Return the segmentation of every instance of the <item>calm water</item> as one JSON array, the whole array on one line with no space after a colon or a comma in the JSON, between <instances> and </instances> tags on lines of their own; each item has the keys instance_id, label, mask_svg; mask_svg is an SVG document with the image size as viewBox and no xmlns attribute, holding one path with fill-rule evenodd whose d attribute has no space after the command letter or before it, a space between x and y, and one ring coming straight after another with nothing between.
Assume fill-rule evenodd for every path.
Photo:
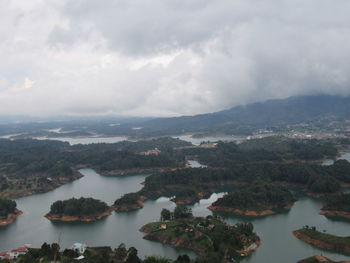
<instances>
[{"instance_id":1,"label":"calm water","mask_svg":"<svg viewBox=\"0 0 350 263\"><path fill-rule=\"evenodd\" d=\"M45 242L60 242L61 248L69 247L75 242L83 242L91 246L98 245L108 245L115 247L123 242L128 246L135 246L141 256L157 254L163 256L174 258L180 253L190 253L184 250L176 250L171 247L154 242L147 241L142 239L143 234L137 230L147 222L158 220L160 212L162 208L174 209L175 205L166 198L146 201L143 209L127 213L114 213L105 219L92 223L53 223L42 216L49 211L50 204L57 200L83 196L90 196L104 201L111 205L119 197L128 192L133 192L138 190L142 187L141 183L147 175L138 175L118 178L104 177L89 169L81 169L81 173L86 175L77 181L67 184L51 192L17 199L18 207L25 212L12 225L0 228L0 251L5 251L29 243L36 247ZM303 258L316 254L322 254L335 260L350 260L350 257L342 255L319 250L295 238L291 232L305 225L311 225L333 234L345 236L349 234L350 221L334 221L318 214L322 205L321 201L308 198L301 195L290 212L256 219L222 214L229 223L253 221L257 234L262 238L262 244L253 255L243 260L242 263L266 263L275 262L294 263ZM196 216L205 216L211 214L207 207L223 194L213 194L209 199L203 200L191 206Z\"/></svg>"},{"instance_id":2,"label":"calm water","mask_svg":"<svg viewBox=\"0 0 350 263\"><path fill-rule=\"evenodd\" d=\"M83 144L102 143L116 143L122 141L127 140L127 137L117 136L113 137L37 137L34 139L43 140L56 140L70 143L70 145Z\"/></svg>"},{"instance_id":3,"label":"calm water","mask_svg":"<svg viewBox=\"0 0 350 263\"><path fill-rule=\"evenodd\" d=\"M210 136L198 138L193 138L192 135L181 135L179 136L173 136L174 138L178 138L182 140L190 142L194 145L199 145L203 142L210 142L227 141L225 142L232 141L239 141L243 139L242 137L232 136Z\"/></svg>"}]
</instances>

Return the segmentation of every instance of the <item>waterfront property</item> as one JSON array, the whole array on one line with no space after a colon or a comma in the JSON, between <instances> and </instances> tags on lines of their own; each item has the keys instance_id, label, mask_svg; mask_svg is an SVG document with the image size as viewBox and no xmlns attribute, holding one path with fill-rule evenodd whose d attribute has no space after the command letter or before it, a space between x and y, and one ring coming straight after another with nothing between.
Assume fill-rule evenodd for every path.
<instances>
[{"instance_id":1,"label":"waterfront property","mask_svg":"<svg viewBox=\"0 0 350 263\"><path fill-rule=\"evenodd\" d=\"M29 247L30 246L26 245L25 246L17 248L18 249L12 249L11 251L5 252L0 252L0 259L8 259L6 260L14 259L18 257L27 253L29 249Z\"/></svg>"},{"instance_id":2,"label":"waterfront property","mask_svg":"<svg viewBox=\"0 0 350 263\"><path fill-rule=\"evenodd\" d=\"M78 253L81 254L83 254L85 251L87 247L86 244L84 244L77 242L78 243L74 243L72 247L72 251L73 250Z\"/></svg>"}]
</instances>

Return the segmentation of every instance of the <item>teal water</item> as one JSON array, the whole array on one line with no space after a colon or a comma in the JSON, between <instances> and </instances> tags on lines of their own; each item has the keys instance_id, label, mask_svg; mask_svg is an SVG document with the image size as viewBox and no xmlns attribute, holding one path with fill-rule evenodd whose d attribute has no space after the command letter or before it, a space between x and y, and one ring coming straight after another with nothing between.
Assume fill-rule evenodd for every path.
<instances>
[{"instance_id":1,"label":"teal water","mask_svg":"<svg viewBox=\"0 0 350 263\"><path fill-rule=\"evenodd\" d=\"M127 137L120 136L108 137L101 137L95 136L97 137L37 137L34 139L43 140L56 140L65 142L69 142L70 145L83 144L102 143L115 143L127 140Z\"/></svg>"},{"instance_id":2,"label":"teal water","mask_svg":"<svg viewBox=\"0 0 350 263\"><path fill-rule=\"evenodd\" d=\"M0 251L6 251L28 243L36 247L40 246L43 242L59 242L62 248L70 247L74 242L83 242L90 246L109 245L116 248L122 241L128 246L135 246L141 256L150 255L159 255L174 258L181 253L191 253L185 250L178 250L166 245L141 239L143 234L137 230L143 225L149 222L158 220L162 208L172 209L176 206L165 197L154 200L146 201L143 209L127 213L114 213L109 217L93 223L52 223L43 216L49 211L50 205L56 200L82 196L87 197L93 197L104 201L111 205L114 201L125 193L138 191L142 187L141 183L147 175L137 175L125 177L109 177L101 176L91 169L82 169L83 178L60 187L50 192L17 199L18 207L25 212L12 225L0 228ZM297 239L292 235L292 231L306 225L315 226L320 230L325 230L330 233L343 236L350 236L350 221L332 220L318 214L323 202L300 195L290 212L261 218L235 217L231 215L220 214L230 223L245 222L250 221L254 224L256 231L261 238L262 244L253 255L243 260L242 263L266 263L275 262L294 263L301 259L315 254L324 255L334 260L350 260L350 257L335 253L331 253L317 249ZM205 199L191 206L195 216L205 216L212 213L206 208L223 194L213 194L209 199Z\"/></svg>"}]
</instances>

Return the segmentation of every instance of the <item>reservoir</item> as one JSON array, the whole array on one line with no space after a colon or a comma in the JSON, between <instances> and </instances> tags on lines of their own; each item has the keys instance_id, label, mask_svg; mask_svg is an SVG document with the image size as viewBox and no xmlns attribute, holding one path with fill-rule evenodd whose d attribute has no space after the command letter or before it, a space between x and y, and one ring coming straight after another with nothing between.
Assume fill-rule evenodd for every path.
<instances>
[{"instance_id":1,"label":"reservoir","mask_svg":"<svg viewBox=\"0 0 350 263\"><path fill-rule=\"evenodd\" d=\"M186 253L194 256L190 251L175 249L170 246L142 239L143 233L137 231L141 226L149 222L158 220L162 208L172 209L176 206L166 198L146 201L143 209L126 213L114 213L110 216L99 221L91 223L53 223L43 216L49 211L51 203L57 200L62 200L74 197L92 197L105 201L110 205L125 193L138 191L142 187L141 183L147 175L137 175L122 177L109 177L101 176L91 169L80 170L84 177L71 183L67 184L47 193L17 199L18 208L25 213L18 217L12 225L0 228L0 251L10 250L28 243L36 247L40 246L44 242L59 242L61 248L69 248L74 242L82 242L90 246L101 246L105 245L116 247L122 242L129 246L137 247L140 256L151 255L157 255L175 258L180 254ZM329 219L319 214L323 201L309 198L298 192L298 200L289 212L261 218L238 217L230 215L220 214L231 224L250 221L254 224L255 230L261 239L262 244L254 254L240 262L245 263L266 263L275 262L294 263L303 258L316 254L323 255L337 261L344 260L350 260L350 257L335 253L326 252L313 247L294 237L291 232L305 225L315 226L321 231L325 230L329 233L343 236L350 235L350 221L342 221ZM206 208L222 194L214 194L208 199L203 200L191 206L195 216L205 216L213 213Z\"/></svg>"}]
</instances>

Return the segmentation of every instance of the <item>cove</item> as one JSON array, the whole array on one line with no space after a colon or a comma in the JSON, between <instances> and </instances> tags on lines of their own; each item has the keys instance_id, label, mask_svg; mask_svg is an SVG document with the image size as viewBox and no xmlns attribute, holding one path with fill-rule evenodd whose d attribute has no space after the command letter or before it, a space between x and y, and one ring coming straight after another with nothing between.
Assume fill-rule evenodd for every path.
<instances>
[{"instance_id":1,"label":"cove","mask_svg":"<svg viewBox=\"0 0 350 263\"><path fill-rule=\"evenodd\" d=\"M148 175L137 175L122 177L109 177L101 176L91 169L82 169L83 178L60 187L50 192L16 199L18 206L24 213L11 225L0 228L0 251L6 251L28 243L36 247L40 246L43 242L59 242L62 248L70 247L74 242L82 242L92 246L108 245L114 247L123 242L128 246L133 246L137 248L140 256L151 255L157 255L175 258L180 254L186 253L195 256L190 251L175 249L170 246L142 239L143 234L137 230L143 225L149 222L158 220L162 208L173 209L176 205L164 197L154 200L149 200L145 202L143 209L126 213L114 213L109 217L93 223L53 223L44 217L52 203L57 200L83 196L96 198L105 201L110 205L123 194L137 191L142 188L141 184ZM298 200L289 212L260 218L239 217L220 213L229 223L233 224L239 222L253 222L256 231L261 238L262 244L251 256L241 261L243 263L266 263L275 262L294 263L303 258L316 254L323 255L337 261L350 259L350 257L335 253L326 252L313 247L294 237L292 231L305 225L316 226L320 231L325 230L332 234L344 236L349 235L350 221L340 221L327 218L318 214L322 205L322 201L307 197L299 193ZM195 216L205 216L213 213L206 208L223 194L212 194L210 198L202 200L191 207ZM348 159L348 154L342 157ZM199 165L195 163L191 165Z\"/></svg>"}]
</instances>

